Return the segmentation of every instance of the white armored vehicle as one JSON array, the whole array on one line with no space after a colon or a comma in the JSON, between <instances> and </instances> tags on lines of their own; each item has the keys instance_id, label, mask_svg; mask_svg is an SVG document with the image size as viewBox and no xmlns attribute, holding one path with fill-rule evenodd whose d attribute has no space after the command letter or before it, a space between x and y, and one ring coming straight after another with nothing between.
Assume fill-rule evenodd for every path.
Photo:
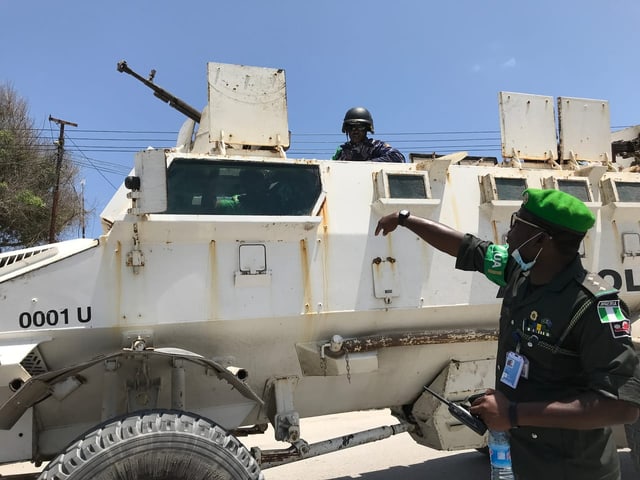
<instances>
[{"instance_id":1,"label":"white armored vehicle","mask_svg":"<svg viewBox=\"0 0 640 480\"><path fill-rule=\"evenodd\" d=\"M446 450L484 447L485 439L451 416L446 406L422 389L424 385L456 403L493 386L498 310L497 288L480 274L455 271L453 259L435 250L404 228L386 237L373 235L379 217L403 208L502 244L525 187L559 188L583 199L596 215L597 222L582 244L583 263L619 288L640 332L640 173L634 172L640 154L639 128L610 134L608 103L600 100L558 98L559 141L556 132L556 102L550 97L509 93L499 94L503 160L468 157L465 152L445 156L413 154L409 164L290 159L284 70L208 63L208 104L201 114L120 63L118 70L132 74L189 117L181 129L175 149L149 149L136 155L133 171L102 213L103 235L0 254L0 463L49 461L42 479L257 479L269 467L406 432L423 445ZM300 421L303 417L390 407L400 423L314 444L307 443ZM277 450L248 449L236 438L265 430L268 424L288 448ZM637 460L640 433L636 424L627 435Z\"/></svg>"}]
</instances>

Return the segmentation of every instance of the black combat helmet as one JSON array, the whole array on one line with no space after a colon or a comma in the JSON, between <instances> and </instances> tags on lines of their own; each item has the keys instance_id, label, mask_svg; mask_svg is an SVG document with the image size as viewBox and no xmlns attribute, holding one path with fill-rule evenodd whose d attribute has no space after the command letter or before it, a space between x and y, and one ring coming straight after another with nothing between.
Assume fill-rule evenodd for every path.
<instances>
[{"instance_id":1,"label":"black combat helmet","mask_svg":"<svg viewBox=\"0 0 640 480\"><path fill-rule=\"evenodd\" d=\"M342 130L343 134L347 132L347 126L352 125L363 124L368 126L367 130L373 134L374 130L373 120L371 114L366 108L362 107L354 107L349 109L346 113L343 121Z\"/></svg>"}]
</instances>

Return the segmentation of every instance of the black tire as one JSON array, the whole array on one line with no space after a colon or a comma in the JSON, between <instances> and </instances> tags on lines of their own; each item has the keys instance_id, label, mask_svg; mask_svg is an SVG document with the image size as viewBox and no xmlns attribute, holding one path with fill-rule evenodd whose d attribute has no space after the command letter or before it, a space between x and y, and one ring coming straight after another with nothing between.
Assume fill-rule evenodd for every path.
<instances>
[{"instance_id":1,"label":"black tire","mask_svg":"<svg viewBox=\"0 0 640 480\"><path fill-rule=\"evenodd\" d=\"M625 425L626 436L628 445L630 449L630 454L633 461L635 467L638 472L640 472L640 419L633 424Z\"/></svg>"},{"instance_id":2,"label":"black tire","mask_svg":"<svg viewBox=\"0 0 640 480\"><path fill-rule=\"evenodd\" d=\"M246 448L233 436L211 421L193 414L183 412L155 410L131 415L112 420L90 431L74 442L48 465L38 480L237 480L264 480L259 466Z\"/></svg>"}]
</instances>

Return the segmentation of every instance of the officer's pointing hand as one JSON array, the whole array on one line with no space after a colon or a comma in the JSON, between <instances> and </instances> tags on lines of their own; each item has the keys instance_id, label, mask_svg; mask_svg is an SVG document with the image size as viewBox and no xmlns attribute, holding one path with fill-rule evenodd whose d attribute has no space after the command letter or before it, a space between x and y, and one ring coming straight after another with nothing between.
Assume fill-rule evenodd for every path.
<instances>
[{"instance_id":1,"label":"officer's pointing hand","mask_svg":"<svg viewBox=\"0 0 640 480\"><path fill-rule=\"evenodd\" d=\"M381 231L384 236L392 232L396 229L398 225L398 221L399 217L397 212L385 216L380 219L378 223L375 231L375 235L378 235Z\"/></svg>"}]
</instances>

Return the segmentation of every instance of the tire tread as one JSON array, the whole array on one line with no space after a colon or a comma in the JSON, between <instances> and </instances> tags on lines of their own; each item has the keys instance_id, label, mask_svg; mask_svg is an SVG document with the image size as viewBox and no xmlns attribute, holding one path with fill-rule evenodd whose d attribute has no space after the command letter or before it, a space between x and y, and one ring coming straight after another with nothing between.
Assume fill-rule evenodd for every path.
<instances>
[{"instance_id":1,"label":"tire tread","mask_svg":"<svg viewBox=\"0 0 640 480\"><path fill-rule=\"evenodd\" d=\"M74 441L44 469L37 480L73 480L77 478L83 478L81 474L76 475L82 467L97 459L103 454L107 455L109 450L127 442L134 442L147 436L177 433L205 441L213 446L216 446L232 457L235 463L242 467L247 479L260 480L264 478L256 461L242 443L215 423L203 417L184 412L166 411L157 411L141 412L109 421L86 433L79 439Z\"/></svg>"}]
</instances>

